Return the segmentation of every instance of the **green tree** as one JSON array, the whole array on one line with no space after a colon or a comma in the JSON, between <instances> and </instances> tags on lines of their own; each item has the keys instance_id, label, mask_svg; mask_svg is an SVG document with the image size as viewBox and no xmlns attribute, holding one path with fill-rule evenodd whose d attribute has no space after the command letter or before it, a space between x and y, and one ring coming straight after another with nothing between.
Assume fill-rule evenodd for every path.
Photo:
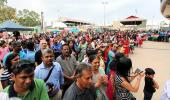
<instances>
[{"instance_id":1,"label":"green tree","mask_svg":"<svg viewBox=\"0 0 170 100\"><path fill-rule=\"evenodd\" d=\"M19 10L17 16L17 21L22 25L32 27L39 25L40 25L41 21L40 20L40 15L37 13L33 11L29 11L28 9L22 9L24 10Z\"/></svg>"},{"instance_id":2,"label":"green tree","mask_svg":"<svg viewBox=\"0 0 170 100\"><path fill-rule=\"evenodd\" d=\"M7 0L0 0L0 6L3 6L7 4Z\"/></svg>"},{"instance_id":3,"label":"green tree","mask_svg":"<svg viewBox=\"0 0 170 100\"><path fill-rule=\"evenodd\" d=\"M11 20L15 21L16 19L16 9L13 8L5 5L4 6L0 6L0 23L1 23L7 20Z\"/></svg>"}]
</instances>

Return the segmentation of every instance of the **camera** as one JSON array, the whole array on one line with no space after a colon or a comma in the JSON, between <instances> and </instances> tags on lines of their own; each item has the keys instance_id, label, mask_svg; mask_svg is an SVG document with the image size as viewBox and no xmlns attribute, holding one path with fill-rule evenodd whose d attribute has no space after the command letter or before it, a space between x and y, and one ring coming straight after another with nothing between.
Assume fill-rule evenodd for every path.
<instances>
[{"instance_id":1,"label":"camera","mask_svg":"<svg viewBox=\"0 0 170 100\"><path fill-rule=\"evenodd\" d=\"M48 90L53 90L54 84L52 83L46 83L47 87L48 85Z\"/></svg>"}]
</instances>

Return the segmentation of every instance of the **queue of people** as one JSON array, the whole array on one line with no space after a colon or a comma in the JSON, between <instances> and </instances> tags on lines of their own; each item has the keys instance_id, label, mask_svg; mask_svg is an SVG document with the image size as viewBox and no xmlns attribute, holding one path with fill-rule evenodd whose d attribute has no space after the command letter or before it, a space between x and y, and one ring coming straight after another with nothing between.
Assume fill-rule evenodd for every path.
<instances>
[{"instance_id":1,"label":"queue of people","mask_svg":"<svg viewBox=\"0 0 170 100\"><path fill-rule=\"evenodd\" d=\"M0 53L1 65L4 70L1 76L1 83L5 92L8 93L9 97L17 97L23 100L136 100L132 93L133 92L137 92L139 89L141 81L144 76L144 72L131 74L132 62L128 54L133 53L134 47L142 47L142 37L136 32L123 32L119 31L115 33L113 32L97 33L95 32L79 33L76 35L72 33L65 33L52 36L48 34L40 34L39 36L35 35L25 40L19 37L18 37L12 41L0 41L0 47L6 51L0 49ZM159 86L154 79L152 83L154 85L153 89L158 89ZM135 84L133 86L130 82L136 80ZM149 93L144 92L146 98ZM152 96L150 96L150 99L144 99L147 100L151 100ZM146 77L150 77L150 76L146 73Z\"/></svg>"}]
</instances>

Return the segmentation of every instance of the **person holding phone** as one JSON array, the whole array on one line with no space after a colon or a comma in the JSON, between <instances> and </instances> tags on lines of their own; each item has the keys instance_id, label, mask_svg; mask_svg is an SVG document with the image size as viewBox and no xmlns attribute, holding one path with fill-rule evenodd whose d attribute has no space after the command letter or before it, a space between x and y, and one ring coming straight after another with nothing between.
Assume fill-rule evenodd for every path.
<instances>
[{"instance_id":1,"label":"person holding phone","mask_svg":"<svg viewBox=\"0 0 170 100\"><path fill-rule=\"evenodd\" d=\"M144 76L144 73L137 74L135 78L134 76L133 79L136 79L136 81L134 85L131 84L131 80L132 78L130 76L130 71L132 67L132 63L130 58L124 57L122 57L122 59L121 57L117 63L116 70L115 82L116 92L116 99L119 100L136 100L136 99L132 94L131 92L138 92L142 77Z\"/></svg>"}]
</instances>

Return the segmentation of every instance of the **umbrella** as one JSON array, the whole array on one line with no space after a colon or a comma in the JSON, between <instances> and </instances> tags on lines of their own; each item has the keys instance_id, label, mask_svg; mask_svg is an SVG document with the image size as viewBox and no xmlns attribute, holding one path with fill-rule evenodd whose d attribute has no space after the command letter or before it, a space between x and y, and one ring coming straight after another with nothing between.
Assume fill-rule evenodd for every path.
<instances>
[{"instance_id":1,"label":"umbrella","mask_svg":"<svg viewBox=\"0 0 170 100\"><path fill-rule=\"evenodd\" d=\"M79 29L75 28L71 28L69 32L78 33L79 31Z\"/></svg>"}]
</instances>

